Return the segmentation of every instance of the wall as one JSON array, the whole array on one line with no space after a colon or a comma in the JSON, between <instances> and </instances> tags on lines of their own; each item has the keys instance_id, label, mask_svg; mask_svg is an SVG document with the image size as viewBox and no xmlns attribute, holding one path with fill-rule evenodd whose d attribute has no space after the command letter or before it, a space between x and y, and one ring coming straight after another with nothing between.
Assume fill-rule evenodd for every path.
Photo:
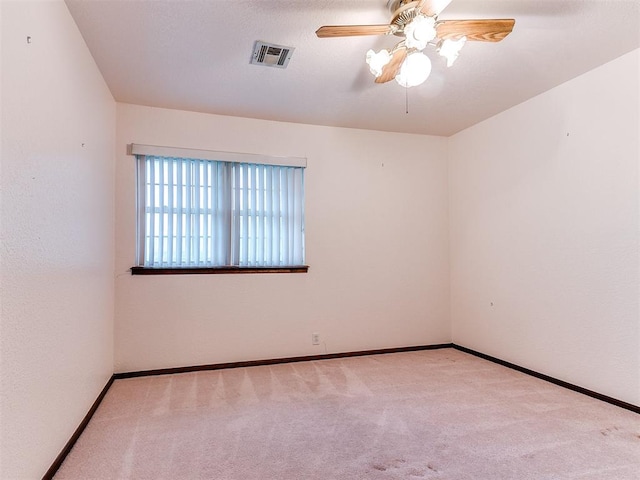
<instances>
[{"instance_id":1,"label":"wall","mask_svg":"<svg viewBox=\"0 0 640 480\"><path fill-rule=\"evenodd\" d=\"M451 294L453 342L640 406L639 231L639 53L638 49L450 138Z\"/></svg>"},{"instance_id":2,"label":"wall","mask_svg":"<svg viewBox=\"0 0 640 480\"><path fill-rule=\"evenodd\" d=\"M450 342L448 306L448 237L446 139L440 138L271 122L118 104L117 116L116 291L115 372L414 345ZM135 143L308 158L306 189L306 253L310 271L305 274L153 276L131 276L129 269L134 263L135 227L134 158L126 155L126 144ZM311 332L320 333L321 346L311 346Z\"/></svg>"},{"instance_id":3,"label":"wall","mask_svg":"<svg viewBox=\"0 0 640 480\"><path fill-rule=\"evenodd\" d=\"M117 115L117 240L114 246L114 103L63 2L1 2L0 7L2 61L0 177L0 431L0 478L38 478L49 467L109 378L113 367L113 308L117 308L115 369L119 371L446 342L450 342L449 298L455 342L639 405L640 399L640 327L638 311L638 131L638 50L449 139L288 124L119 105ZM130 142L307 157L307 259L311 267L309 274L131 277L135 236L133 159L124 154ZM114 301L113 250L117 253L117 294ZM320 332L322 346L310 346L310 332ZM449 233L451 237L451 292L449 288ZM447 174L452 221L449 229ZM446 163L448 142L451 168Z\"/></svg>"},{"instance_id":4,"label":"wall","mask_svg":"<svg viewBox=\"0 0 640 480\"><path fill-rule=\"evenodd\" d=\"M2 69L2 128L0 196L0 329L0 423L0 479L34 479L42 476L68 441L113 372L114 248L114 173L115 104L64 3L60 1L1 2Z\"/></svg>"}]
</instances>

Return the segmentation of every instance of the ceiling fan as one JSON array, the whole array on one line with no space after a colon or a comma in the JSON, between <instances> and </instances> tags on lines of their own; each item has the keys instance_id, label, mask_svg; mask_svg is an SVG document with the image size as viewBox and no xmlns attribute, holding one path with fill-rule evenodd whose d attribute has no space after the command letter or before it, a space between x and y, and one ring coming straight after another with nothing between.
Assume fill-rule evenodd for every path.
<instances>
[{"instance_id":1,"label":"ceiling fan","mask_svg":"<svg viewBox=\"0 0 640 480\"><path fill-rule=\"evenodd\" d=\"M434 46L440 55L446 57L448 66L452 65L466 41L498 42L506 37L512 30L515 23L515 19L442 20L438 20L438 16L453 0L389 0L387 5L392 14L391 23L379 25L348 25L322 26L315 33L320 38L341 37L371 35L393 35L405 38L390 50L382 50L376 54L372 49L367 52L366 60L371 72L376 78L375 83L384 83L394 79L404 87L416 86L424 82L431 72L431 61L422 51L429 45Z\"/></svg>"}]
</instances>

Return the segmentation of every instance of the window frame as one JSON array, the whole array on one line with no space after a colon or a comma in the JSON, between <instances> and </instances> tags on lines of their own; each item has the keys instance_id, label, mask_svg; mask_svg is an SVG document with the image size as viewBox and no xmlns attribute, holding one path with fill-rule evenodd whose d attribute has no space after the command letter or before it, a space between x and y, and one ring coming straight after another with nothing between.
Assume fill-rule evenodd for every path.
<instances>
[{"instance_id":1,"label":"window frame","mask_svg":"<svg viewBox=\"0 0 640 480\"><path fill-rule=\"evenodd\" d=\"M231 274L254 273L307 273L309 265L259 266L221 265L217 266L172 266L164 267L144 266L144 257L145 240L144 227L146 220L146 210L145 191L146 187L145 170L145 158L138 158L149 156L191 159L234 163L306 168L307 164L306 158L300 157L279 157L251 154L155 146L136 144L129 144L127 148L127 153L136 159L136 265L130 268L132 275L162 275L185 274ZM304 258L304 213L302 226L303 230L302 248ZM302 206L304 212L304 197L303 193ZM233 189L233 181L229 186ZM230 264L234 259L228 259Z\"/></svg>"}]
</instances>

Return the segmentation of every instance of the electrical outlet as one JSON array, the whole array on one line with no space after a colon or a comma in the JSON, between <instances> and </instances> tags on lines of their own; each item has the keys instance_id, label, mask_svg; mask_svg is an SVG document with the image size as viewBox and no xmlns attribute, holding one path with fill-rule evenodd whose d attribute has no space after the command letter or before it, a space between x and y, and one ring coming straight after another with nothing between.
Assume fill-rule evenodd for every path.
<instances>
[{"instance_id":1,"label":"electrical outlet","mask_svg":"<svg viewBox=\"0 0 640 480\"><path fill-rule=\"evenodd\" d=\"M320 335L317 333L312 333L311 338L312 341L312 345L319 345L320 343Z\"/></svg>"}]
</instances>

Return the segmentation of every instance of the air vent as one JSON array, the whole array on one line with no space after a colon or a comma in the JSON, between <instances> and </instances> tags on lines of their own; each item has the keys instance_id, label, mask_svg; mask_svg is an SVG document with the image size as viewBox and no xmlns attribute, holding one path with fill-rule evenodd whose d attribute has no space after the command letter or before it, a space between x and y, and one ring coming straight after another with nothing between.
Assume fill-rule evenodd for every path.
<instances>
[{"instance_id":1,"label":"air vent","mask_svg":"<svg viewBox=\"0 0 640 480\"><path fill-rule=\"evenodd\" d=\"M251 64L282 68L286 68L291 58L294 48L279 45L264 43L266 42L256 41L255 44L251 61Z\"/></svg>"}]
</instances>

